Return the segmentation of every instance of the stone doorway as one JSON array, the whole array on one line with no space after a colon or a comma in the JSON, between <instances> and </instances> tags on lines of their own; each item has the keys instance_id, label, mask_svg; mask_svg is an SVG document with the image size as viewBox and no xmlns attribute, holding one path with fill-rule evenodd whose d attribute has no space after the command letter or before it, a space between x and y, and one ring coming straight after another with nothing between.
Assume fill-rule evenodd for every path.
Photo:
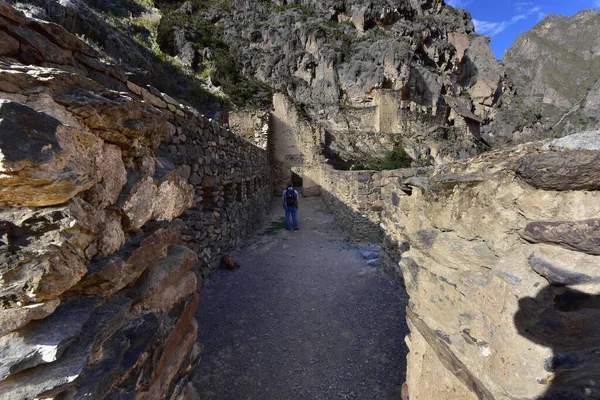
<instances>
[{"instance_id":1,"label":"stone doorway","mask_svg":"<svg viewBox=\"0 0 600 400\"><path fill-rule=\"evenodd\" d=\"M303 187L303 180L302 176L301 176L296 173L292 171L290 180L292 183L293 187L297 190L301 190Z\"/></svg>"}]
</instances>

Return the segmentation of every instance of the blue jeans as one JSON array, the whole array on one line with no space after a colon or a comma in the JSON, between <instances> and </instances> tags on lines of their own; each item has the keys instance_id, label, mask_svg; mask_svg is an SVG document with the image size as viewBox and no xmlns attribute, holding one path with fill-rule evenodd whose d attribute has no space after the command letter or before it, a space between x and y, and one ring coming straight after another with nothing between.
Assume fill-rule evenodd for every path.
<instances>
[{"instance_id":1,"label":"blue jeans","mask_svg":"<svg viewBox=\"0 0 600 400\"><path fill-rule=\"evenodd\" d=\"M293 221L293 225L294 229L298 229L297 214L297 208L294 206L287 206L286 204L285 209L285 219L286 229L289 230L290 228L290 213Z\"/></svg>"}]
</instances>

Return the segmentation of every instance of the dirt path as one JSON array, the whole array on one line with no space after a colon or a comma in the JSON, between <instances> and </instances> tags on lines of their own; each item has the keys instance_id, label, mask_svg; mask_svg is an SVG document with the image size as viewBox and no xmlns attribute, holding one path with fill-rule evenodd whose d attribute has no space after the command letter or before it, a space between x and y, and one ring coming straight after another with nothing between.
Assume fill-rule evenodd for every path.
<instances>
[{"instance_id":1,"label":"dirt path","mask_svg":"<svg viewBox=\"0 0 600 400\"><path fill-rule=\"evenodd\" d=\"M400 399L400 385L404 382L406 348L403 340L407 331L404 310L406 300L400 289L385 277L379 268L369 266L361 254L366 245L353 245L323 207L319 198L301 199L299 214L299 232L289 232L282 228L270 234L264 234L272 221L278 221L284 212L276 201L263 229L233 256L243 267L234 271L221 270L204 289L197 317L200 325L199 341L204 344L204 352L193 382L202 399L269 399Z\"/></svg>"}]
</instances>

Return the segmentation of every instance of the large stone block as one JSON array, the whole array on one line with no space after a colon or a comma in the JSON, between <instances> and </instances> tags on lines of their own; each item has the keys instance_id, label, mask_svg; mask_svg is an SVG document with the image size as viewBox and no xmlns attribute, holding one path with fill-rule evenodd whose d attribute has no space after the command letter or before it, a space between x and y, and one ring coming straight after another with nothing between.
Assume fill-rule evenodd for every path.
<instances>
[{"instance_id":1,"label":"large stone block","mask_svg":"<svg viewBox=\"0 0 600 400\"><path fill-rule=\"evenodd\" d=\"M5 380L8 376L43 363L50 363L56 361L74 337L80 333L83 326L88 320L92 312L101 299L98 295L91 297L82 297L63 304L50 316L40 321L32 322L25 327L10 333L0 338L0 380Z\"/></svg>"},{"instance_id":2,"label":"large stone block","mask_svg":"<svg viewBox=\"0 0 600 400\"><path fill-rule=\"evenodd\" d=\"M516 173L529 184L537 188L548 190L556 190L560 191L571 190L600 190L600 152L596 151L582 150L567 150L569 151L552 152L526 155L519 160L516 166Z\"/></svg>"},{"instance_id":3,"label":"large stone block","mask_svg":"<svg viewBox=\"0 0 600 400\"><path fill-rule=\"evenodd\" d=\"M42 364L24 370L5 380L0 382L0 397L8 399L29 399L54 397L75 385L84 372L88 363L94 364L95 357L102 357L99 346L114 334L125 323L131 304L129 299L122 297L116 297L95 309L72 342L68 345L62 354L56 361Z\"/></svg>"},{"instance_id":4,"label":"large stone block","mask_svg":"<svg viewBox=\"0 0 600 400\"><path fill-rule=\"evenodd\" d=\"M582 252L593 255L600 255L600 219L588 219L590 220L577 221L541 222L543 221L532 222L527 225L523 234L525 239L535 243L545 243L558 245L568 249Z\"/></svg>"},{"instance_id":5,"label":"large stone block","mask_svg":"<svg viewBox=\"0 0 600 400\"><path fill-rule=\"evenodd\" d=\"M171 227L164 229L160 229L150 234L144 234L129 243L113 256L96 260L89 264L89 272L73 290L87 294L102 294L107 296L117 292L135 281L149 267L167 255L167 248L179 241L181 233L180 227Z\"/></svg>"},{"instance_id":6,"label":"large stone block","mask_svg":"<svg viewBox=\"0 0 600 400\"><path fill-rule=\"evenodd\" d=\"M17 103L3 100L0 103L0 150L2 154L0 161L0 205L5 207L9 206L46 206L64 203L80 192L90 188L100 180L98 169L107 155L100 139L75 128L67 127L54 118Z\"/></svg>"},{"instance_id":7,"label":"large stone block","mask_svg":"<svg viewBox=\"0 0 600 400\"><path fill-rule=\"evenodd\" d=\"M176 304L182 301L195 291L197 286L197 280L195 274L189 271L196 263L198 258L195 252L186 247L174 245L170 247L166 257L155 263L144 272L137 282L130 295L135 302L135 306L140 310L145 309L155 312L165 312L169 310Z\"/></svg>"}]
</instances>

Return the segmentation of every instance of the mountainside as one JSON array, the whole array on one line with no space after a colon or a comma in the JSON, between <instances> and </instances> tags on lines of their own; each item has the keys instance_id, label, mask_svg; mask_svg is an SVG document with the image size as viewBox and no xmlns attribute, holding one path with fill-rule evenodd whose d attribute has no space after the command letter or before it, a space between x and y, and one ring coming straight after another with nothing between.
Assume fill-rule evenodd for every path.
<instances>
[{"instance_id":1,"label":"mountainside","mask_svg":"<svg viewBox=\"0 0 600 400\"><path fill-rule=\"evenodd\" d=\"M200 107L211 115L227 119L211 98L197 100L209 90L236 108L270 108L272 92L284 92L323 132L323 149L331 162L343 167L380 160L390 149L402 147L419 165L438 163L480 153L490 146L480 135L481 128L494 118L497 103L503 92L503 69L489 48L489 39L475 34L470 14L437 1L398 0L305 2L242 0L155 1L71 2L28 0L17 5L31 15L51 20L91 39L136 75L147 69L146 82L198 105L208 100L209 106ZM176 75L170 65L180 67Z\"/></svg>"},{"instance_id":2,"label":"mountainside","mask_svg":"<svg viewBox=\"0 0 600 400\"><path fill-rule=\"evenodd\" d=\"M488 39L474 33L470 15L465 11L446 6L443 1L419 2L405 0L387 1L362 1L296 2L235 0L230 2L189 1L176 5L161 3L164 16L159 29L159 42L167 53L190 60L189 65L210 77L214 85L226 87L216 61L216 71L207 70L211 57L225 58L225 46L245 76L267 84L274 90L285 94L325 131L324 150L331 160L368 162L381 156L392 147L401 146L416 160L425 164L479 153L487 147L479 135L479 127L493 112L493 108L502 90L503 71L489 48ZM204 48L207 36L217 32L224 45L216 50ZM198 48L203 53L189 58L191 48Z\"/></svg>"},{"instance_id":3,"label":"mountainside","mask_svg":"<svg viewBox=\"0 0 600 400\"><path fill-rule=\"evenodd\" d=\"M519 108L529 115L529 120L525 119L519 122L533 123L534 128L530 133L535 136L561 136L583 130L599 129L600 125L598 110L600 106L600 11L587 10L579 13L571 18L557 15L550 15L531 30L520 35L512 46L507 50L503 60L508 74L514 82L521 104ZM513 121L518 121L512 118L503 118L503 131L522 130ZM506 111L515 111L509 107Z\"/></svg>"}]
</instances>

